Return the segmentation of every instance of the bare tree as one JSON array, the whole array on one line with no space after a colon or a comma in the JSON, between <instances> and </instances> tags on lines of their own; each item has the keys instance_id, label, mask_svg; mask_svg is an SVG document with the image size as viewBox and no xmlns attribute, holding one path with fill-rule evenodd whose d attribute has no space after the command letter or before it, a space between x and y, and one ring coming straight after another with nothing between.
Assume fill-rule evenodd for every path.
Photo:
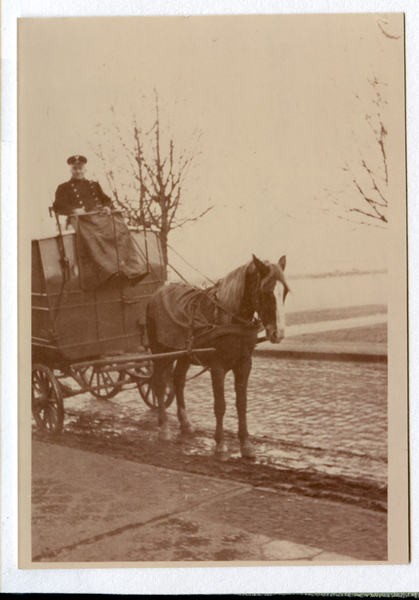
<instances>
[{"instance_id":1,"label":"bare tree","mask_svg":"<svg viewBox=\"0 0 419 600\"><path fill-rule=\"evenodd\" d=\"M356 100L361 111L361 122L366 123L370 136L370 142L362 145L354 133L354 138L359 154L358 161L343 160L342 170L346 173L348 180L348 188L337 192L330 189L326 189L327 196L340 211L343 207L345 216L337 215L343 218L382 228L386 228L388 222L389 178L389 167L387 155L387 132L385 113L387 102L385 93L387 84L374 75L367 80L372 93L367 101L368 94L363 95L364 101L359 94L355 95ZM400 21L382 15L377 18L377 25L382 52L394 52L396 43L400 51L400 44L397 40L403 40L403 31L400 31Z\"/></svg>"},{"instance_id":2,"label":"bare tree","mask_svg":"<svg viewBox=\"0 0 419 600\"><path fill-rule=\"evenodd\" d=\"M168 129L163 130L158 96L155 92L155 118L151 126L146 131L134 115L129 130L124 130L118 119L115 108L111 107L114 122L109 129L101 130L101 134L110 139L115 139L117 144L112 146L111 156L106 155L101 142L94 150L97 156L101 159L106 178L117 205L130 212L130 224L148 227L158 234L161 244L166 280L168 261L168 238L171 231L188 223L196 222L213 207L208 207L197 215L192 210L188 216L182 215L179 209L183 206L186 193L185 181L199 152L202 132L197 131L193 132L190 148L179 153L173 136Z\"/></svg>"},{"instance_id":3,"label":"bare tree","mask_svg":"<svg viewBox=\"0 0 419 600\"><path fill-rule=\"evenodd\" d=\"M326 189L327 196L336 207L343 208L347 220L354 220L350 217L357 217L357 222L386 228L388 221L389 178L388 159L386 150L388 133L385 123L385 110L387 103L385 97L386 83L381 80L374 74L368 81L372 94L370 100L362 100L361 95L354 95L369 130L371 145L361 145L354 134L359 153L359 158L357 162L344 159L342 169L347 175L349 184L348 189L337 192L330 189ZM381 40L390 51L388 44L392 45L403 37L403 33L395 29L395 21L380 15L377 19L377 25L382 36ZM348 194L350 199L348 204Z\"/></svg>"},{"instance_id":4,"label":"bare tree","mask_svg":"<svg viewBox=\"0 0 419 600\"><path fill-rule=\"evenodd\" d=\"M351 162L344 158L341 170L347 174L348 182L348 188L337 192L326 187L326 193L330 201L337 207L343 209L348 221L353 219L349 216L355 214L359 217L357 222L383 227L387 226L388 192L389 178L386 148L388 133L384 123L383 113L387 102L383 94L383 89L388 85L380 81L375 76L367 80L373 92L369 105L365 105L360 96L356 93L355 98L362 112L364 120L369 128L371 144L363 145L357 141L354 133L359 155L358 160Z\"/></svg>"}]
</instances>

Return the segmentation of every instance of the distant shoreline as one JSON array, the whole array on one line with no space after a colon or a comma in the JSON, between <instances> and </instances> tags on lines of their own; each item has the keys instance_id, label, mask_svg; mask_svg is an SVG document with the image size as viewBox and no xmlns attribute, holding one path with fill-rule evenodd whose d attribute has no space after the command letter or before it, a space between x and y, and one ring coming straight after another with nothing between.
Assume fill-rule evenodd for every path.
<instances>
[{"instance_id":1,"label":"distant shoreline","mask_svg":"<svg viewBox=\"0 0 419 600\"><path fill-rule=\"evenodd\" d=\"M374 275L383 274L387 274L387 269L367 270L362 270L354 269L349 271L341 271L337 270L332 272L328 272L313 274L287 274L286 277L288 281L295 280L320 279L333 278L337 277L358 276ZM194 278L190 280L190 284L199 286L202 285L202 279ZM181 280L178 278L170 278L169 281L174 283ZM207 279L204 275L203 279ZM220 278L215 280L218 281Z\"/></svg>"},{"instance_id":2,"label":"distant shoreline","mask_svg":"<svg viewBox=\"0 0 419 600\"><path fill-rule=\"evenodd\" d=\"M387 269L377 270L362 270L354 269L350 271L338 271L329 272L314 274L305 274L287 275L287 280L308 279L312 279L334 277L351 276L364 275L387 274Z\"/></svg>"}]
</instances>

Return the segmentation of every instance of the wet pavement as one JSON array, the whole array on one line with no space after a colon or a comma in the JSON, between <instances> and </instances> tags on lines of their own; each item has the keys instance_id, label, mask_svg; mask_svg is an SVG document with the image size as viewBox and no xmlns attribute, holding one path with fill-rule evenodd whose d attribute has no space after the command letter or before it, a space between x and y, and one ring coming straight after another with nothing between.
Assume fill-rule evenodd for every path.
<instances>
[{"instance_id":1,"label":"wet pavement","mask_svg":"<svg viewBox=\"0 0 419 600\"><path fill-rule=\"evenodd\" d=\"M284 468L318 472L369 481L380 487L387 484L387 365L376 364L311 360L294 360L255 356L248 388L248 418L249 432L255 439L258 462ZM123 392L109 401L98 400L87 394L65 400L66 413L65 428L71 432L84 427L83 423L110 437L123 431L128 438L140 429L156 429L157 417L142 401L137 388ZM213 436L215 423L210 375L205 373L187 383L185 392L188 414L198 434L184 446L184 453L212 455L214 447ZM226 379L226 401L225 430L235 437L237 422L234 395L233 378L230 373ZM179 432L175 401L168 410L174 434ZM237 444L233 438L232 457L239 457ZM199 372L199 368L190 368L190 377ZM90 418L86 421L79 421L82 415Z\"/></svg>"},{"instance_id":2,"label":"wet pavement","mask_svg":"<svg viewBox=\"0 0 419 600\"><path fill-rule=\"evenodd\" d=\"M86 563L93 567L118 562L148 565L169 561L189 564L202 562L229 565L251 563L278 564L346 564L356 562L381 562L387 559L386 514L353 506L262 489L217 478L175 471L72 448L34 441L32 451L32 564L52 565L58 563L73 567Z\"/></svg>"}]
</instances>

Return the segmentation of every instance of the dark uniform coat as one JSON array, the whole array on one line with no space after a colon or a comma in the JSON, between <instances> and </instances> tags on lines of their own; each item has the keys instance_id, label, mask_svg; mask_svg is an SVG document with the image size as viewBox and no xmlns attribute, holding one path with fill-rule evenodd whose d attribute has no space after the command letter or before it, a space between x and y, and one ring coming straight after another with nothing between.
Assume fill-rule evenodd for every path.
<instances>
[{"instance_id":1,"label":"dark uniform coat","mask_svg":"<svg viewBox=\"0 0 419 600\"><path fill-rule=\"evenodd\" d=\"M58 186L56 192L53 207L56 213L63 215L70 215L77 209L83 208L87 212L95 211L107 206L112 209L112 201L103 191L99 183L85 179L77 179L73 178Z\"/></svg>"}]
</instances>

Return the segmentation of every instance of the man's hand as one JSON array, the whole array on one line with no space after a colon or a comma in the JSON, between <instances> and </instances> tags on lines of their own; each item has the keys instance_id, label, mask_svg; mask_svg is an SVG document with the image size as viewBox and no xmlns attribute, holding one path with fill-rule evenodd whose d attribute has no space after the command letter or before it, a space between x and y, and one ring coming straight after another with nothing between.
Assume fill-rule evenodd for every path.
<instances>
[{"instance_id":1,"label":"man's hand","mask_svg":"<svg viewBox=\"0 0 419 600\"><path fill-rule=\"evenodd\" d=\"M105 214L110 215L111 211L110 207L106 206L104 208L103 206L103 211L104 209Z\"/></svg>"},{"instance_id":2,"label":"man's hand","mask_svg":"<svg viewBox=\"0 0 419 600\"><path fill-rule=\"evenodd\" d=\"M84 214L85 212L86 211L82 208L78 208L73 211L73 214Z\"/></svg>"}]
</instances>

